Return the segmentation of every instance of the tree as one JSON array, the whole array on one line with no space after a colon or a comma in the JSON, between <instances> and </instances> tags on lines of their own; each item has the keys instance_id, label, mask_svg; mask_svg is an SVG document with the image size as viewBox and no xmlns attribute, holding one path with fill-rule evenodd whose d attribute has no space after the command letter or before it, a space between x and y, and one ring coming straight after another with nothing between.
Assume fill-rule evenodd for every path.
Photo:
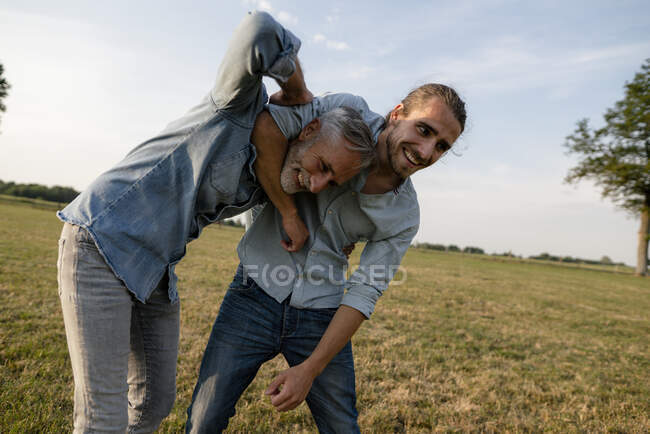
<instances>
[{"instance_id":1,"label":"tree","mask_svg":"<svg viewBox=\"0 0 650 434\"><path fill-rule=\"evenodd\" d=\"M13 196L33 198L62 203L69 203L80 193L70 187L57 186L49 187L39 184L17 184L13 182L6 183L0 180L0 194L13 195Z\"/></svg>"},{"instance_id":2,"label":"tree","mask_svg":"<svg viewBox=\"0 0 650 434\"><path fill-rule=\"evenodd\" d=\"M625 84L625 96L604 114L605 126L599 129L590 129L587 119L580 120L574 133L566 138L565 146L570 154L580 155L580 159L577 166L571 169L564 180L572 184L584 179L593 180L602 190L602 196L610 199L618 206L634 215L639 215L641 221L638 241L636 275L646 275L648 262L648 243L650 236L650 59L646 59L641 68L632 81Z\"/></svg>"},{"instance_id":3,"label":"tree","mask_svg":"<svg viewBox=\"0 0 650 434\"><path fill-rule=\"evenodd\" d=\"M10 85L3 76L4 70L2 63L0 63L0 112L5 112L7 107L3 104L2 100L8 95L8 90L11 86Z\"/></svg>"},{"instance_id":4,"label":"tree","mask_svg":"<svg viewBox=\"0 0 650 434\"><path fill-rule=\"evenodd\" d=\"M602 256L602 257L599 262L602 264L608 265L612 265L613 263L613 261L607 256Z\"/></svg>"}]
</instances>

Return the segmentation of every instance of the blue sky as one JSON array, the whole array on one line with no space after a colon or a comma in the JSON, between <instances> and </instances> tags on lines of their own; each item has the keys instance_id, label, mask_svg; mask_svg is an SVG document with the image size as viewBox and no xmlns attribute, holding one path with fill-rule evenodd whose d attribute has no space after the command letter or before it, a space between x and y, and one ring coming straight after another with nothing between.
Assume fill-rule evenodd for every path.
<instances>
[{"instance_id":1,"label":"blue sky","mask_svg":"<svg viewBox=\"0 0 650 434\"><path fill-rule=\"evenodd\" d=\"M412 88L429 81L453 84L468 103L469 125L453 154L413 177L421 204L422 223L416 240L482 247L489 252L506 251L527 255L543 252L592 258L608 257L634 264L638 221L600 199L599 191L588 183L576 187L563 184L563 178L575 160L565 155L562 145L578 119L588 117L598 126L606 109L623 96L623 87L650 54L650 3L646 1L504 1L298 2L259 0L254 1L140 2L71 2L5 1L0 4L0 58L12 87L0 128L0 179L72 186L80 190L118 161L134 146L150 137L195 104L208 92L230 35L247 9L267 9L303 40L300 56L312 92L345 91L363 95L374 110L385 114Z\"/></svg>"}]
</instances>

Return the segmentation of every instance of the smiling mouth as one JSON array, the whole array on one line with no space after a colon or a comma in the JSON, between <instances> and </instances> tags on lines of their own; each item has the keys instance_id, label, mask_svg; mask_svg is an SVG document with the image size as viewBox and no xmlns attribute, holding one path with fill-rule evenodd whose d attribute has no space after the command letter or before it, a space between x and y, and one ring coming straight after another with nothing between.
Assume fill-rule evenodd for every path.
<instances>
[{"instance_id":1,"label":"smiling mouth","mask_svg":"<svg viewBox=\"0 0 650 434\"><path fill-rule=\"evenodd\" d=\"M419 162L418 164L418 159L415 154L411 152L407 149L404 146L403 151L403 153L405 157L410 164L414 166L417 166L421 164Z\"/></svg>"},{"instance_id":2,"label":"smiling mouth","mask_svg":"<svg viewBox=\"0 0 650 434\"><path fill-rule=\"evenodd\" d=\"M298 188L304 190L308 190L307 185L306 187L304 176L300 170L296 170L295 181Z\"/></svg>"}]
</instances>

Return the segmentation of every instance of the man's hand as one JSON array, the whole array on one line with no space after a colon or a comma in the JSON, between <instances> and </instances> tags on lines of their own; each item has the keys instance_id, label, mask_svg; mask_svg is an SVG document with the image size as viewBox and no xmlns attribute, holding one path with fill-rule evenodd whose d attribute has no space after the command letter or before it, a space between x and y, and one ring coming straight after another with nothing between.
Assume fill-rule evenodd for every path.
<instances>
[{"instance_id":1,"label":"man's hand","mask_svg":"<svg viewBox=\"0 0 650 434\"><path fill-rule=\"evenodd\" d=\"M290 94L282 90L275 93L270 96L269 101L272 104L285 106L307 104L313 100L313 94L309 90L305 89L303 91Z\"/></svg>"},{"instance_id":2,"label":"man's hand","mask_svg":"<svg viewBox=\"0 0 650 434\"><path fill-rule=\"evenodd\" d=\"M309 231L300 217L297 213L282 215L282 222L283 228L289 238L289 241L282 240L281 242L284 249L290 252L296 252L301 249L309 237Z\"/></svg>"},{"instance_id":3,"label":"man's hand","mask_svg":"<svg viewBox=\"0 0 650 434\"><path fill-rule=\"evenodd\" d=\"M274 379L264 393L271 397L271 402L278 411L284 411L291 410L295 408L304 401L311 388L313 381L316 376L314 372L307 367L304 362L282 372Z\"/></svg>"}]
</instances>

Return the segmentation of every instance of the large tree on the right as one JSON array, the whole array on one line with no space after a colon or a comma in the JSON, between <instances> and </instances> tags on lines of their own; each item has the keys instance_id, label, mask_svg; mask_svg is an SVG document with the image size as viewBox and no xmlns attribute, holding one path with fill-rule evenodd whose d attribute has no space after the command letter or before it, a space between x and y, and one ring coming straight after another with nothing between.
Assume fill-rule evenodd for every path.
<instances>
[{"instance_id":1,"label":"large tree on the right","mask_svg":"<svg viewBox=\"0 0 650 434\"><path fill-rule=\"evenodd\" d=\"M625 84L625 96L604 114L605 125L600 129L591 129L586 118L579 121L573 134L567 137L565 144L569 154L579 155L579 163L570 170L565 180L572 183L585 179L593 180L602 190L603 197L609 198L622 208L640 217L641 222L638 241L636 275L646 275L648 264L648 243L650 236L650 59L647 59L632 81Z\"/></svg>"}]
</instances>

